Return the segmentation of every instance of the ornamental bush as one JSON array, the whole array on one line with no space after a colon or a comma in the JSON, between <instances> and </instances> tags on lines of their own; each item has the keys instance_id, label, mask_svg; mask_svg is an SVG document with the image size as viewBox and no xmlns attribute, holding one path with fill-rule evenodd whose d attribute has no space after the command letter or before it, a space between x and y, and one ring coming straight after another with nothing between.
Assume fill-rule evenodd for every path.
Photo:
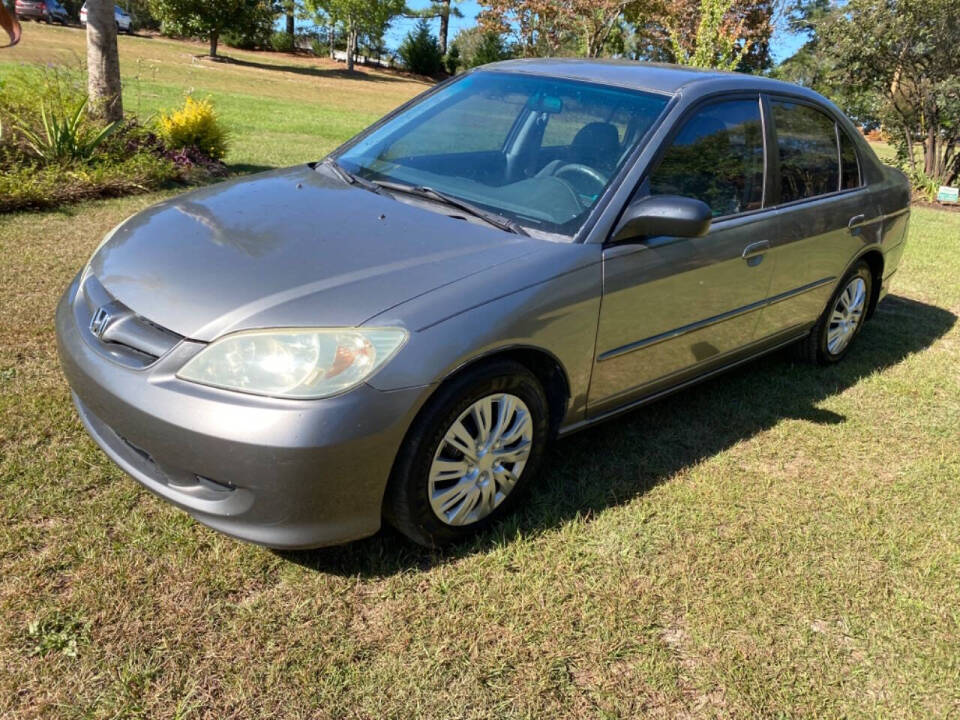
<instances>
[{"instance_id":1,"label":"ornamental bush","mask_svg":"<svg viewBox=\"0 0 960 720\"><path fill-rule=\"evenodd\" d=\"M220 160L226 155L228 140L228 133L219 120L209 99L197 100L188 95L184 107L169 114L161 114L158 121L159 134L165 145L172 150L194 149L215 160Z\"/></svg>"}]
</instances>

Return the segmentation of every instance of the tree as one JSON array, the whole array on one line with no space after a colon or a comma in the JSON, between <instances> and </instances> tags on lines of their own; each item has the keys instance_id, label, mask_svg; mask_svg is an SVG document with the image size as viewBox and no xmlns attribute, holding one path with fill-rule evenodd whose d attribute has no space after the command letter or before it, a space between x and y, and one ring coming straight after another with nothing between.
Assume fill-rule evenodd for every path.
<instances>
[{"instance_id":1,"label":"tree","mask_svg":"<svg viewBox=\"0 0 960 720\"><path fill-rule=\"evenodd\" d=\"M91 113L110 122L123 120L122 92L117 41L117 27L114 15L114 0L87 0L87 61L89 105Z\"/></svg>"},{"instance_id":2,"label":"tree","mask_svg":"<svg viewBox=\"0 0 960 720\"><path fill-rule=\"evenodd\" d=\"M960 139L960 18L960 6L953 0L851 0L838 6L818 24L823 53L832 55L835 62L830 79L833 83L857 87L873 96L875 117L891 130L902 162L916 174L919 170L913 153L914 141L919 140L923 149L923 173L934 182L948 185L960 178L960 155L956 152Z\"/></svg>"},{"instance_id":3,"label":"tree","mask_svg":"<svg viewBox=\"0 0 960 720\"><path fill-rule=\"evenodd\" d=\"M722 16L722 21L716 21L716 3L711 0L653 0L645 5L631 5L625 12L626 19L632 26L633 33L629 39L630 55L635 58L667 62L681 62L697 54L698 36L712 27L716 28L715 44L723 45L727 38L733 38L735 49L746 48L736 69L745 72L757 72L768 68L771 63L769 44L773 29L773 17L782 0L732 0Z\"/></svg>"},{"instance_id":4,"label":"tree","mask_svg":"<svg viewBox=\"0 0 960 720\"><path fill-rule=\"evenodd\" d=\"M743 22L732 25L725 19L732 5L732 0L703 0L701 6L701 16L692 48L684 47L683 38L679 29L670 27L670 38L676 61L680 64L697 67L730 70L737 68L750 46L750 41L743 37Z\"/></svg>"},{"instance_id":5,"label":"tree","mask_svg":"<svg viewBox=\"0 0 960 720\"><path fill-rule=\"evenodd\" d=\"M285 32L289 35L291 40L293 40L295 36L295 26L296 0L283 0L281 5L285 18Z\"/></svg>"},{"instance_id":6,"label":"tree","mask_svg":"<svg viewBox=\"0 0 960 720\"><path fill-rule=\"evenodd\" d=\"M209 57L217 57L218 42L223 33L233 31L241 34L249 25L257 23L266 13L273 17L273 7L264 0L150 0L151 13L160 20L164 32L180 35L200 37L209 41Z\"/></svg>"},{"instance_id":7,"label":"tree","mask_svg":"<svg viewBox=\"0 0 960 720\"><path fill-rule=\"evenodd\" d=\"M820 52L820 38L818 30L819 25L831 10L830 0L795 0L787 9L785 17L788 29L795 34L806 36L806 41L795 53L774 68L773 75L778 78L805 86L827 95L834 96L838 89L829 86L829 78L833 72L835 63L829 53Z\"/></svg>"},{"instance_id":8,"label":"tree","mask_svg":"<svg viewBox=\"0 0 960 720\"><path fill-rule=\"evenodd\" d=\"M448 51L449 23L451 17L462 17L462 13L453 5L451 0L434 0L427 8L416 11L407 11L410 17L424 18L428 19L439 18L440 22L437 40L442 53L446 55Z\"/></svg>"},{"instance_id":9,"label":"tree","mask_svg":"<svg viewBox=\"0 0 960 720\"><path fill-rule=\"evenodd\" d=\"M398 50L398 53L406 68L412 72L424 75L433 76L438 75L443 66L443 56L440 52L437 41L430 33L426 19L421 19L415 28L408 34Z\"/></svg>"},{"instance_id":10,"label":"tree","mask_svg":"<svg viewBox=\"0 0 960 720\"><path fill-rule=\"evenodd\" d=\"M456 48L459 53L460 65L468 69L489 63L508 59L511 55L504 41L503 36L494 32L486 32L479 26L474 26L459 31L451 43L451 48Z\"/></svg>"},{"instance_id":11,"label":"tree","mask_svg":"<svg viewBox=\"0 0 960 720\"><path fill-rule=\"evenodd\" d=\"M480 41L473 56L471 67L497 62L510 58L510 53L504 44L502 36L495 33L488 32L482 34Z\"/></svg>"},{"instance_id":12,"label":"tree","mask_svg":"<svg viewBox=\"0 0 960 720\"><path fill-rule=\"evenodd\" d=\"M304 5L308 11L330 27L330 36L331 56L333 55L335 28L340 27L346 36L347 71L353 71L359 38L362 34L375 39L382 39L391 22L405 10L405 0L305 0Z\"/></svg>"},{"instance_id":13,"label":"tree","mask_svg":"<svg viewBox=\"0 0 960 720\"><path fill-rule=\"evenodd\" d=\"M605 53L611 36L623 21L628 10L638 15L652 0L484 0L482 4L484 8L479 17L482 28L489 32L512 35L521 55L530 57L569 54L597 57Z\"/></svg>"}]
</instances>

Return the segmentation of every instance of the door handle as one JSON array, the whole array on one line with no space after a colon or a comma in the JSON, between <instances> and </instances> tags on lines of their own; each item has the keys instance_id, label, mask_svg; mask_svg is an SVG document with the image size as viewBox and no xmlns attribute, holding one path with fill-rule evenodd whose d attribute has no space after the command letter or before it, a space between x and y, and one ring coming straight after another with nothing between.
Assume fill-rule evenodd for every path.
<instances>
[{"instance_id":1,"label":"door handle","mask_svg":"<svg viewBox=\"0 0 960 720\"><path fill-rule=\"evenodd\" d=\"M859 214L850 218L848 222L848 230L855 234L859 231L859 225L863 223L866 219L866 214Z\"/></svg>"},{"instance_id":2,"label":"door handle","mask_svg":"<svg viewBox=\"0 0 960 720\"><path fill-rule=\"evenodd\" d=\"M763 240L748 244L743 250L742 254L742 258L747 260L761 256L771 248L771 243L767 240Z\"/></svg>"}]
</instances>

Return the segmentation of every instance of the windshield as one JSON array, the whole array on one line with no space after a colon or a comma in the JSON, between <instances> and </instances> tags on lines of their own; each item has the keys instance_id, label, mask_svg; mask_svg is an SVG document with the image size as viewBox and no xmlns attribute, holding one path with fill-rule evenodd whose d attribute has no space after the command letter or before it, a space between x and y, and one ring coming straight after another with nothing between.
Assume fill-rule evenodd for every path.
<instances>
[{"instance_id":1,"label":"windshield","mask_svg":"<svg viewBox=\"0 0 960 720\"><path fill-rule=\"evenodd\" d=\"M336 160L348 171L364 179L432 188L503 216L528 229L573 236L632 151L660 115L668 100L666 96L563 79L478 71L448 85L390 120L344 151Z\"/></svg>"}]
</instances>

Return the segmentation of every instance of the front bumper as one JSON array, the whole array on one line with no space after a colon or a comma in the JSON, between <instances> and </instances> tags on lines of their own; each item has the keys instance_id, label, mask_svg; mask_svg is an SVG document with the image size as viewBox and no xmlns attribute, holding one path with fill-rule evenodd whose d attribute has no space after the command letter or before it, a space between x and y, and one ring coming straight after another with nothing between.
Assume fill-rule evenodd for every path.
<instances>
[{"instance_id":1,"label":"front bumper","mask_svg":"<svg viewBox=\"0 0 960 720\"><path fill-rule=\"evenodd\" d=\"M380 527L382 498L390 470L405 433L427 391L424 387L384 393L365 385L341 396L317 401L296 401L256 397L182 382L174 376L187 357L198 351L198 344L186 340L145 369L125 367L107 358L79 326L72 306L78 283L75 279L59 303L56 320L59 356L79 413L90 435L111 459L141 484L211 528L246 541L277 548L306 548L338 543L373 534Z\"/></svg>"}]
</instances>

